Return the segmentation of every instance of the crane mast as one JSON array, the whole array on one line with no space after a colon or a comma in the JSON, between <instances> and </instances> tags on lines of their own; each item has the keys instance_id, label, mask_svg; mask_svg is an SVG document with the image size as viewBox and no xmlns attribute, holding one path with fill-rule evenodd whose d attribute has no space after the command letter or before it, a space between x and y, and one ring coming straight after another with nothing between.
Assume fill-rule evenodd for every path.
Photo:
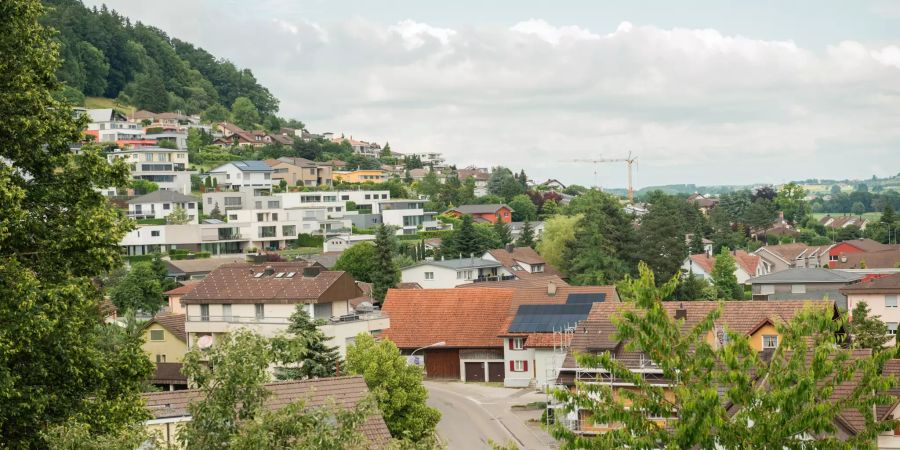
<instances>
[{"instance_id":1,"label":"crane mast","mask_svg":"<svg viewBox=\"0 0 900 450\"><path fill-rule=\"evenodd\" d=\"M614 163L623 162L627 163L628 177L628 200L633 203L634 199L633 174L633 165L637 160L636 156L633 157L631 152L629 151L628 156L624 158L609 158L587 159L574 159L569 162L585 162L598 165L604 163ZM599 168L595 168L595 174L598 173Z\"/></svg>"}]
</instances>

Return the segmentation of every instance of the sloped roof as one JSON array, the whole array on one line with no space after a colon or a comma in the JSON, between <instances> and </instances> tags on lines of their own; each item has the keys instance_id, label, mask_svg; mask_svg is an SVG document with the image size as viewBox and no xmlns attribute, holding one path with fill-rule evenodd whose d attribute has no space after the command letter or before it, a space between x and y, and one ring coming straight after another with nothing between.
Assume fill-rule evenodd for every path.
<instances>
[{"instance_id":1,"label":"sloped roof","mask_svg":"<svg viewBox=\"0 0 900 450\"><path fill-rule=\"evenodd\" d=\"M199 281L195 281L191 280L194 282L187 283L165 292L163 294L167 296L179 295L183 295L188 293L194 289L197 285Z\"/></svg>"},{"instance_id":2,"label":"sloped roof","mask_svg":"<svg viewBox=\"0 0 900 450\"><path fill-rule=\"evenodd\" d=\"M480 288L486 287L509 288L517 289L521 288L538 287L546 289L548 285L552 283L558 286L568 286L568 283L557 275L546 275L548 276L531 277L527 277L511 280L481 281L477 283L467 283L456 286L457 289Z\"/></svg>"},{"instance_id":3,"label":"sloped roof","mask_svg":"<svg viewBox=\"0 0 900 450\"><path fill-rule=\"evenodd\" d=\"M245 261L244 257L238 258L205 258L177 260L163 260L169 267L169 275L182 275L208 273L225 264L240 263Z\"/></svg>"},{"instance_id":4,"label":"sloped roof","mask_svg":"<svg viewBox=\"0 0 900 450\"><path fill-rule=\"evenodd\" d=\"M185 195L177 191L163 190L158 190L129 200L128 200L127 204L145 204L150 203L173 202L177 203L198 202L201 200L196 197Z\"/></svg>"},{"instance_id":5,"label":"sloped roof","mask_svg":"<svg viewBox=\"0 0 900 450\"><path fill-rule=\"evenodd\" d=\"M845 294L876 294L880 293L887 294L896 294L900 293L900 273L899 273L876 278L866 281L849 285L839 290Z\"/></svg>"},{"instance_id":6,"label":"sloped roof","mask_svg":"<svg viewBox=\"0 0 900 450\"><path fill-rule=\"evenodd\" d=\"M274 170L264 161L252 160L242 160L240 161L231 161L230 163L232 164L240 170L248 172L270 172Z\"/></svg>"},{"instance_id":7,"label":"sloped roof","mask_svg":"<svg viewBox=\"0 0 900 450\"><path fill-rule=\"evenodd\" d=\"M422 261L410 267L427 266L435 266L453 269L479 268L488 267L500 267L502 264L496 261L488 260L477 257L465 257L463 258L442 260Z\"/></svg>"},{"instance_id":8,"label":"sloped roof","mask_svg":"<svg viewBox=\"0 0 900 450\"><path fill-rule=\"evenodd\" d=\"M162 314L156 316L144 325L145 328L155 323L158 324L174 335L175 337L184 342L187 342L187 336L185 330L185 324L186 316L183 314Z\"/></svg>"},{"instance_id":9,"label":"sloped roof","mask_svg":"<svg viewBox=\"0 0 900 450\"><path fill-rule=\"evenodd\" d=\"M755 275L758 264L760 259L758 255L748 253L743 250L736 250L731 253L738 267L751 276ZM690 259L708 274L712 272L715 262L715 255L710 255L706 253L690 255Z\"/></svg>"},{"instance_id":10,"label":"sloped roof","mask_svg":"<svg viewBox=\"0 0 900 450\"><path fill-rule=\"evenodd\" d=\"M868 252L848 253L840 253L838 260L833 260L828 263L829 267L833 269L862 269L864 265L866 269L887 268L896 268L900 261L900 250L896 249L888 249L888 250Z\"/></svg>"},{"instance_id":11,"label":"sloped roof","mask_svg":"<svg viewBox=\"0 0 900 450\"><path fill-rule=\"evenodd\" d=\"M391 340L400 348L417 348L444 341L449 348L470 348L501 347L504 343L498 336L500 327L509 310L514 292L510 289L480 288L482 289L390 289L381 309L390 317L391 324L390 328L382 332L381 336Z\"/></svg>"},{"instance_id":12,"label":"sloped roof","mask_svg":"<svg viewBox=\"0 0 900 450\"><path fill-rule=\"evenodd\" d=\"M512 208L505 204L480 204L478 205L461 205L455 208L450 209L447 211L454 211L463 214L494 214L502 208L506 208L512 211Z\"/></svg>"},{"instance_id":13,"label":"sloped roof","mask_svg":"<svg viewBox=\"0 0 900 450\"><path fill-rule=\"evenodd\" d=\"M349 408L353 408L370 392L362 376L343 376L269 383L265 386L271 394L265 402L264 407L268 410L276 410L298 401L304 401L307 407L317 407L326 405L330 401L334 401L337 406ZM203 397L203 393L196 389L176 391L147 393L142 394L148 409L155 419L189 417L188 405L193 401L198 401ZM359 430L369 440L370 448L383 448L390 439L390 433L381 415L376 413L360 426Z\"/></svg>"},{"instance_id":14,"label":"sloped roof","mask_svg":"<svg viewBox=\"0 0 900 450\"><path fill-rule=\"evenodd\" d=\"M893 248L891 246L866 238L862 238L858 239L848 240L841 242L842 243L847 244L857 248L865 252L874 252L887 250L891 250Z\"/></svg>"},{"instance_id":15,"label":"sloped roof","mask_svg":"<svg viewBox=\"0 0 900 450\"><path fill-rule=\"evenodd\" d=\"M849 283L863 278L863 274L859 274L835 270L820 268L792 268L785 270L751 278L748 282L752 284L770 284L793 283Z\"/></svg>"},{"instance_id":16,"label":"sloped roof","mask_svg":"<svg viewBox=\"0 0 900 450\"><path fill-rule=\"evenodd\" d=\"M239 302L294 303L301 301L316 301L333 285L343 278L343 283L349 283L356 292L347 299L359 296L362 292L353 282L352 278L343 271L322 271L313 277L306 277L302 274L305 268L312 267L315 263L299 260L290 262L272 262L260 264L237 263L224 265L213 271L190 292L182 297L182 304L218 302L225 300ZM274 272L271 276L263 274L267 267L271 267ZM282 277L276 277L281 272ZM288 276L293 271L293 276Z\"/></svg>"},{"instance_id":17,"label":"sloped roof","mask_svg":"<svg viewBox=\"0 0 900 450\"><path fill-rule=\"evenodd\" d=\"M181 373L182 363L176 363L156 363L154 374L151 380L152 383L161 384L187 384L187 377Z\"/></svg>"},{"instance_id":18,"label":"sloped roof","mask_svg":"<svg viewBox=\"0 0 900 450\"><path fill-rule=\"evenodd\" d=\"M802 255L806 256L812 254L821 255L831 247L831 245L823 246L809 246L803 243L789 243L791 244L769 245L761 247L753 253L758 255L765 251L770 252L786 261L791 262L795 260Z\"/></svg>"}]
</instances>

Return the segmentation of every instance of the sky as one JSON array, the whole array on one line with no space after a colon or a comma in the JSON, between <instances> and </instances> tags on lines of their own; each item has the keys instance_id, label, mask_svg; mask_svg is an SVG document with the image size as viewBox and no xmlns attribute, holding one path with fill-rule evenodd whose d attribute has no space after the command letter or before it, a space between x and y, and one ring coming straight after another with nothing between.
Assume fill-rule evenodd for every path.
<instances>
[{"instance_id":1,"label":"sky","mask_svg":"<svg viewBox=\"0 0 900 450\"><path fill-rule=\"evenodd\" d=\"M692 183L698 185L779 183L810 178L865 178L900 173L900 0L759 0L754 2L717 0L548 1L296 0L105 0L85 0L88 6L103 4L249 69L281 102L279 115L302 120L313 133L329 132L384 144L399 152L439 151L459 167L504 165L525 172L538 182L553 177L567 184L625 187L627 170L624 163L591 164L572 160L622 158L630 152L638 158L634 186Z\"/></svg>"}]
</instances>

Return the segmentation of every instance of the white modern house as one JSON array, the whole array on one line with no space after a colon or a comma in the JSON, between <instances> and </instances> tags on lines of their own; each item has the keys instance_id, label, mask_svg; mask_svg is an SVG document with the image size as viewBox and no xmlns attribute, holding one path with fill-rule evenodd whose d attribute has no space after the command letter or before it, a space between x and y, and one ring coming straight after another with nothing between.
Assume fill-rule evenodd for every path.
<instances>
[{"instance_id":1,"label":"white modern house","mask_svg":"<svg viewBox=\"0 0 900 450\"><path fill-rule=\"evenodd\" d=\"M281 200L285 208L305 207L324 208L334 217L340 217L347 212L346 205L348 201L353 202L361 212L380 213L380 202L390 200L390 192L386 190L351 190L349 191L326 191L304 192L292 192L276 194Z\"/></svg>"},{"instance_id":2,"label":"white modern house","mask_svg":"<svg viewBox=\"0 0 900 450\"><path fill-rule=\"evenodd\" d=\"M364 242L375 242L375 235L363 234L342 234L344 235L333 236L324 240L323 245L323 252L341 252L357 244Z\"/></svg>"},{"instance_id":3,"label":"white modern house","mask_svg":"<svg viewBox=\"0 0 900 450\"><path fill-rule=\"evenodd\" d=\"M483 281L499 280L505 277L513 277L512 273L505 269L501 263L491 260L474 257L446 260L424 261L401 270L402 283L417 283L425 289L442 288L452 288L460 285Z\"/></svg>"},{"instance_id":4,"label":"white modern house","mask_svg":"<svg viewBox=\"0 0 900 450\"><path fill-rule=\"evenodd\" d=\"M124 160L131 170L131 178L136 180L141 179L156 183L161 190L175 191L188 195L191 191L191 175L197 173L188 171L188 152L184 150L168 149L151 146L140 146L126 149L116 149L107 153L107 159L111 163L119 159Z\"/></svg>"},{"instance_id":5,"label":"white modern house","mask_svg":"<svg viewBox=\"0 0 900 450\"><path fill-rule=\"evenodd\" d=\"M184 210L190 223L194 224L198 224L199 212L198 207L200 200L195 197L182 194L176 191L157 190L148 194L134 198L128 201L128 216L134 219L165 219L174 212L176 208L180 208Z\"/></svg>"},{"instance_id":6,"label":"white modern house","mask_svg":"<svg viewBox=\"0 0 900 450\"><path fill-rule=\"evenodd\" d=\"M381 212L382 222L385 225L396 227L398 235L405 234L415 234L419 229L426 230L435 230L440 229L440 225L435 218L437 212L425 211L424 206L426 202L419 200L396 200L386 201L382 200L378 205Z\"/></svg>"},{"instance_id":7,"label":"white modern house","mask_svg":"<svg viewBox=\"0 0 900 450\"><path fill-rule=\"evenodd\" d=\"M272 185L272 180L273 168L263 161L231 161L209 171L206 176L215 179L216 185L222 189L235 190L242 188L266 188L271 189Z\"/></svg>"},{"instance_id":8,"label":"white modern house","mask_svg":"<svg viewBox=\"0 0 900 450\"><path fill-rule=\"evenodd\" d=\"M145 133L138 123L128 122L124 116L114 109L108 108L104 109L91 109L86 111L90 121L88 125L88 130L96 132L98 142L103 143L115 144L117 141L140 140L145 139Z\"/></svg>"}]
</instances>

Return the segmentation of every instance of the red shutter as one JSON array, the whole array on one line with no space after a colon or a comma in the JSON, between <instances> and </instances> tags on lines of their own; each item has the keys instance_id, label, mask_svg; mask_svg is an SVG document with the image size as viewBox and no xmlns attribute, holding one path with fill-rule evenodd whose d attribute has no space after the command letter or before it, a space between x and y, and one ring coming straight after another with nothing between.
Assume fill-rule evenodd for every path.
<instances>
[{"instance_id":1,"label":"red shutter","mask_svg":"<svg viewBox=\"0 0 900 450\"><path fill-rule=\"evenodd\" d=\"M525 360L523 362L523 371L527 372L528 370L528 362L529 361Z\"/></svg>"},{"instance_id":2,"label":"red shutter","mask_svg":"<svg viewBox=\"0 0 900 450\"><path fill-rule=\"evenodd\" d=\"M515 371L514 361L511 360L509 363L510 367L510 371Z\"/></svg>"},{"instance_id":3,"label":"red shutter","mask_svg":"<svg viewBox=\"0 0 900 450\"><path fill-rule=\"evenodd\" d=\"M513 350L514 346L513 348L513 338L510 338L509 341L509 349L512 350Z\"/></svg>"}]
</instances>

